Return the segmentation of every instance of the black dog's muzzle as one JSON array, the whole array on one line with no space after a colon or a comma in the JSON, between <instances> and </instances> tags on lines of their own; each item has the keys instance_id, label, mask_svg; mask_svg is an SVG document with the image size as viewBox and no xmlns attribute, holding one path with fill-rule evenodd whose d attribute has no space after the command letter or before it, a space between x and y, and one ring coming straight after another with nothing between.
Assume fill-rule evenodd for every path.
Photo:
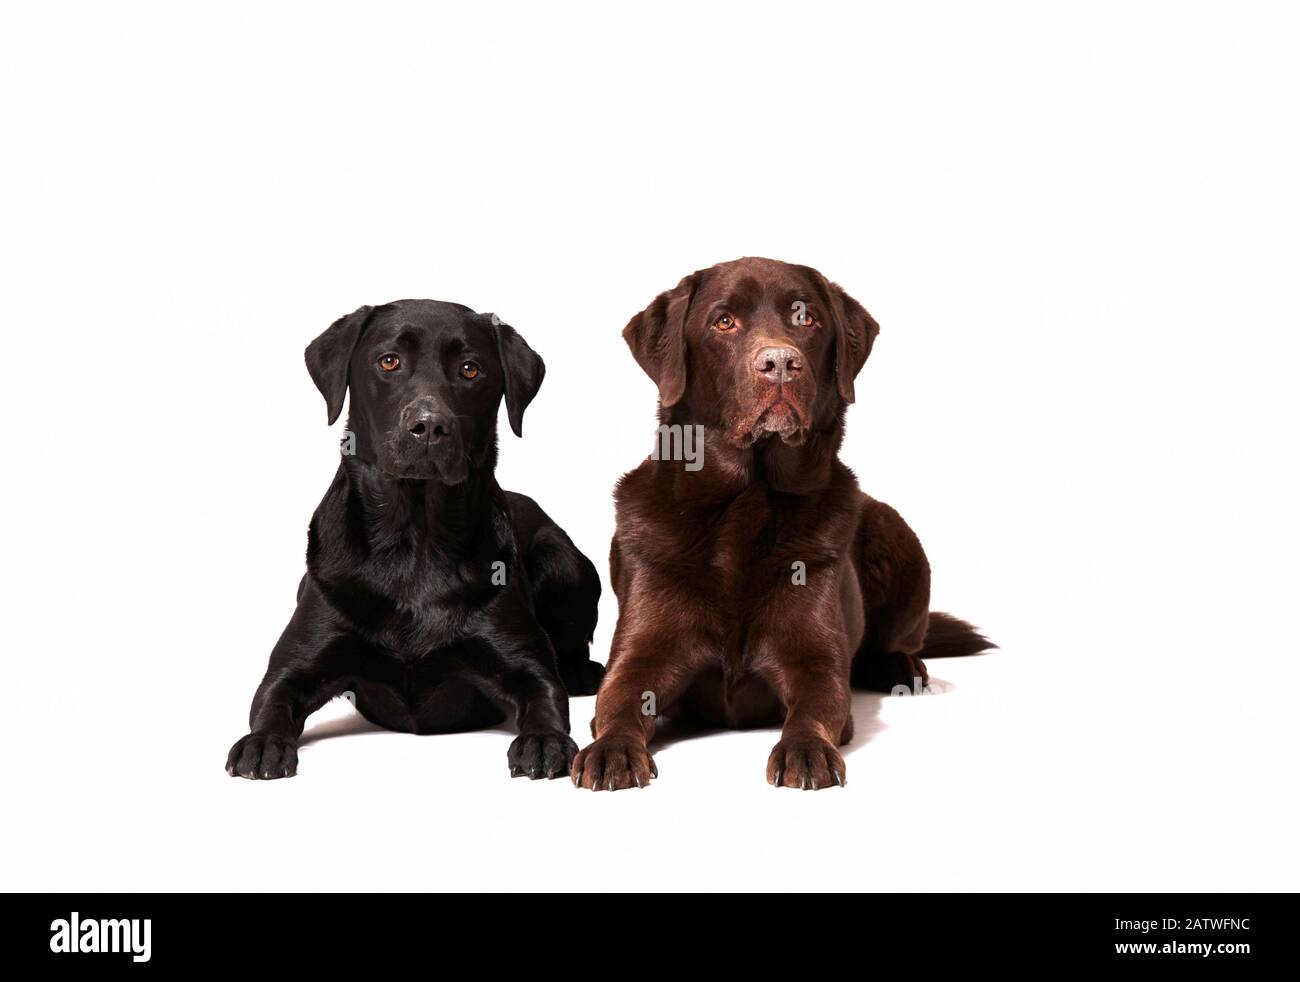
<instances>
[{"instance_id":1,"label":"black dog's muzzle","mask_svg":"<svg viewBox=\"0 0 1300 982\"><path fill-rule=\"evenodd\" d=\"M455 418L434 397L423 397L410 402L402 411L399 418L399 428L405 432L403 439L431 446L445 441L454 434Z\"/></svg>"},{"instance_id":2,"label":"black dog's muzzle","mask_svg":"<svg viewBox=\"0 0 1300 982\"><path fill-rule=\"evenodd\" d=\"M458 483L465 478L467 469L461 431L457 418L446 405L433 396L421 396L404 405L388 436L384 450L380 457L381 466L393 476L416 479L440 478L448 483Z\"/></svg>"}]
</instances>

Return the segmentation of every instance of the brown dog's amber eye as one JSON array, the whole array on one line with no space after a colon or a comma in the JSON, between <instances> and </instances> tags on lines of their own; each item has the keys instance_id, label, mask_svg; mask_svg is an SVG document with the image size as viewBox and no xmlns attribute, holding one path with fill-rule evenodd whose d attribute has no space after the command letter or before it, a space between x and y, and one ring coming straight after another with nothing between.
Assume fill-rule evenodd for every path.
<instances>
[{"instance_id":1,"label":"brown dog's amber eye","mask_svg":"<svg viewBox=\"0 0 1300 982\"><path fill-rule=\"evenodd\" d=\"M808 308L807 302L803 300L795 300L791 306L791 322L794 326L811 329L817 327L817 320L814 314Z\"/></svg>"},{"instance_id":2,"label":"brown dog's amber eye","mask_svg":"<svg viewBox=\"0 0 1300 982\"><path fill-rule=\"evenodd\" d=\"M464 362L460 368L460 375L464 378L470 380L476 378L479 374L479 368L474 362Z\"/></svg>"},{"instance_id":3,"label":"brown dog's amber eye","mask_svg":"<svg viewBox=\"0 0 1300 982\"><path fill-rule=\"evenodd\" d=\"M395 354L389 353L381 356L378 363L381 368L384 372L391 372L397 369L400 365L400 360Z\"/></svg>"},{"instance_id":4,"label":"brown dog's amber eye","mask_svg":"<svg viewBox=\"0 0 1300 982\"><path fill-rule=\"evenodd\" d=\"M729 314L724 313L716 318L712 325L713 329L723 332L729 331L733 329L737 326L736 320Z\"/></svg>"}]
</instances>

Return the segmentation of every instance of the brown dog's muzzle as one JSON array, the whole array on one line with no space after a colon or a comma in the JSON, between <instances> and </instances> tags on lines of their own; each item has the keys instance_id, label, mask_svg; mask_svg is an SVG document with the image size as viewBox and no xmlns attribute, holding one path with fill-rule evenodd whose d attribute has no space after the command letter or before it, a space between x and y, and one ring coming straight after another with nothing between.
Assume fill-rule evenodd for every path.
<instances>
[{"instance_id":1,"label":"brown dog's muzzle","mask_svg":"<svg viewBox=\"0 0 1300 982\"><path fill-rule=\"evenodd\" d=\"M809 421L811 404L810 377L806 370L807 362L803 351L784 338L768 338L762 340L752 349L747 361L742 360L741 401L743 407L737 425L732 432L732 438L742 445L749 445L767 436L775 436L788 443L800 443Z\"/></svg>"},{"instance_id":2,"label":"brown dog's muzzle","mask_svg":"<svg viewBox=\"0 0 1300 982\"><path fill-rule=\"evenodd\" d=\"M754 367L759 377L770 383L779 384L792 382L803 370L803 355L797 348L782 345L761 348L755 356Z\"/></svg>"}]
</instances>

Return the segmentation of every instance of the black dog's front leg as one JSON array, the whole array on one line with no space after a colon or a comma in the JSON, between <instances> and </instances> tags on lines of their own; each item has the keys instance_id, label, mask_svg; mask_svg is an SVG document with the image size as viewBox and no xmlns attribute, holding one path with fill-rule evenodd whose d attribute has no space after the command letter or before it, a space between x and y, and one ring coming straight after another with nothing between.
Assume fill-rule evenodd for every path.
<instances>
[{"instance_id":1,"label":"black dog's front leg","mask_svg":"<svg viewBox=\"0 0 1300 982\"><path fill-rule=\"evenodd\" d=\"M508 748L507 759L512 777L527 776L531 779L551 779L567 775L578 748L568 733L567 692L559 680L530 678L520 684L517 695L519 709L516 716L520 734Z\"/></svg>"},{"instance_id":2,"label":"black dog's front leg","mask_svg":"<svg viewBox=\"0 0 1300 982\"><path fill-rule=\"evenodd\" d=\"M508 750L507 758L512 777L526 776L531 779L554 778L566 775L578 748L569 735L568 695L555 667L555 656L547 636L538 623L506 635L498 634L489 640L498 657L498 675L490 683L496 699L512 706L519 734Z\"/></svg>"},{"instance_id":3,"label":"black dog's front leg","mask_svg":"<svg viewBox=\"0 0 1300 982\"><path fill-rule=\"evenodd\" d=\"M345 689L345 676L329 653L336 645L337 637L320 638L304 626L313 620L301 604L272 653L267 671L253 699L249 717L250 733L234 743L228 754L226 769L229 774L251 779L271 779L295 776L298 762L298 745L307 717Z\"/></svg>"}]
</instances>

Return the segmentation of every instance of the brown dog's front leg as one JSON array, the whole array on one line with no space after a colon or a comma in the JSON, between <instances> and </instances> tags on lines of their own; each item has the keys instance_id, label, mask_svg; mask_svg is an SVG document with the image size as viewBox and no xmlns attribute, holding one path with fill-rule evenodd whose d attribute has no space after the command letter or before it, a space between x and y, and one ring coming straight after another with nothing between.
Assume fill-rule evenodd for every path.
<instances>
[{"instance_id":1,"label":"brown dog's front leg","mask_svg":"<svg viewBox=\"0 0 1300 982\"><path fill-rule=\"evenodd\" d=\"M621 642L621 631L616 631L615 646L606 675L599 689L592 729L595 740L574 759L571 775L574 785L593 790L616 790L647 785L659 773L648 748L655 731L655 719L660 707L665 707L680 693L686 667L682 653L689 648L678 638L651 636L628 642Z\"/></svg>"},{"instance_id":2,"label":"brown dog's front leg","mask_svg":"<svg viewBox=\"0 0 1300 982\"><path fill-rule=\"evenodd\" d=\"M812 654L801 652L778 660L775 670L764 673L786 707L787 713L780 740L770 754L767 766L767 781L775 786L817 790L846 784L846 768L837 746L851 730L851 698L847 668L840 653Z\"/></svg>"},{"instance_id":3,"label":"brown dog's front leg","mask_svg":"<svg viewBox=\"0 0 1300 982\"><path fill-rule=\"evenodd\" d=\"M649 659L629 657L621 660L616 670L607 675L599 690L593 727L594 742L579 753L572 763L571 774L574 785L592 790L615 790L644 786L659 773L647 747L655 729L654 712L657 695L642 695L657 692L658 677Z\"/></svg>"}]
</instances>

